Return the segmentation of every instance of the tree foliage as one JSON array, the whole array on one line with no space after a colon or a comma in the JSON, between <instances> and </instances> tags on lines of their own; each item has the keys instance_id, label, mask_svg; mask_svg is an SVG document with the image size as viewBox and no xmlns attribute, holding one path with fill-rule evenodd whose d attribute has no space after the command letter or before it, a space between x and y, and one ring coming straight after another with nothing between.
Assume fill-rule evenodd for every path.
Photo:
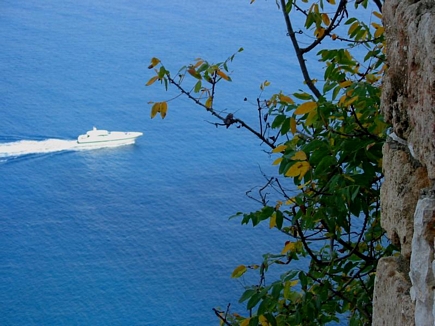
<instances>
[{"instance_id":1,"label":"tree foliage","mask_svg":"<svg viewBox=\"0 0 435 326\"><path fill-rule=\"evenodd\" d=\"M268 222L270 228L288 236L288 240L274 253L265 254L261 264L236 267L231 277L237 278L252 270L259 273L259 282L246 288L240 299L246 306L246 313L215 309L216 314L224 325L323 325L347 317L351 325L367 325L371 323L373 290L376 266L379 258L392 253L392 245L387 245L380 223L379 191L382 178L382 148L387 128L379 111L382 74L385 68L384 38L381 19L382 1L312 0L276 0L277 7L282 13L287 32L301 70L306 90L283 90L266 98L257 97L258 125L253 127L231 113L224 116L214 107L217 86L222 82L231 82L229 66L235 55L222 62L213 64L199 58L172 75L158 58L153 58L149 68L156 72L146 85L159 81L166 89L171 86L218 119L217 125L228 127L235 125L245 128L264 143L276 157L274 162L281 177L267 179L267 186L276 190L281 199L271 202L265 194L261 196L262 208L254 212L237 214L243 224ZM323 79L313 80L306 58L314 55L324 70ZM277 280L266 282L266 274L273 264L288 265L287 271ZM167 111L167 102L152 103L151 118L160 112L163 119ZM309 267L302 271L293 261L309 259ZM294 14L304 18L304 25L294 26ZM270 83L266 81L260 87L263 91Z\"/></svg>"}]
</instances>

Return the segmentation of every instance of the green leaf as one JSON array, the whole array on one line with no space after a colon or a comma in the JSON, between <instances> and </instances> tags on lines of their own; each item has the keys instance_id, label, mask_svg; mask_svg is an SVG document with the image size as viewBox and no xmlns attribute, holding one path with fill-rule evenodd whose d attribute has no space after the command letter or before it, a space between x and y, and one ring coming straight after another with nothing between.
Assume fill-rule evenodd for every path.
<instances>
[{"instance_id":1,"label":"green leaf","mask_svg":"<svg viewBox=\"0 0 435 326\"><path fill-rule=\"evenodd\" d=\"M310 94L303 92L301 93L294 93L293 95L297 98L303 100L308 100L312 99L312 96Z\"/></svg>"},{"instance_id":2,"label":"green leaf","mask_svg":"<svg viewBox=\"0 0 435 326\"><path fill-rule=\"evenodd\" d=\"M247 300L252 297L256 292L257 294L257 290L253 289L249 289L244 292L239 300L239 303L241 303Z\"/></svg>"},{"instance_id":3,"label":"green leaf","mask_svg":"<svg viewBox=\"0 0 435 326\"><path fill-rule=\"evenodd\" d=\"M283 225L284 216L282 212L278 210L276 212L276 225L279 230L281 230Z\"/></svg>"},{"instance_id":4,"label":"green leaf","mask_svg":"<svg viewBox=\"0 0 435 326\"><path fill-rule=\"evenodd\" d=\"M197 93L201 90L202 84L201 80L200 80L195 84L194 91L196 93Z\"/></svg>"}]
</instances>

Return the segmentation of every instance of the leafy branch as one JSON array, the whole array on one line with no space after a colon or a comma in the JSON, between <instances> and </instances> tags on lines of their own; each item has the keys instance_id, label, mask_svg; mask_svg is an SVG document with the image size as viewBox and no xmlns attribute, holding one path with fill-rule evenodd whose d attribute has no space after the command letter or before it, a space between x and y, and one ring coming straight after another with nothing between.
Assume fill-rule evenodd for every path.
<instances>
[{"instance_id":1,"label":"leafy branch","mask_svg":"<svg viewBox=\"0 0 435 326\"><path fill-rule=\"evenodd\" d=\"M353 3L357 10L349 11L349 0L320 0L275 0L282 13L286 29L308 91L301 90L291 93L281 91L266 98L262 93L270 84L267 80L259 86L262 92L256 99L258 125L253 127L232 113L224 114L213 106L219 83L232 81L228 67L235 55L220 63L213 64L201 59L181 68L175 79L157 58L153 58L149 68L156 72L147 83L148 87L158 81L167 89L170 85L197 106L208 111L217 121L216 126L245 128L265 145L269 154L277 157L273 162L281 177L268 177L255 196L252 189L246 193L262 206L255 212L234 214L245 224L257 225L268 221L269 228L289 236L278 253L266 253L261 264L239 265L234 270L231 277L239 278L249 271L259 273L259 282L246 288L239 301L246 302L247 317L230 311L230 306L224 311L213 309L223 325L321 325L338 320L338 316L347 316L352 325L371 324L372 296L376 266L379 259L394 252L395 248L387 243L380 225L380 183L382 179L382 148L388 126L380 114L380 85L385 68L384 39L382 21L367 23L357 17L360 10L370 10L373 18L382 19L382 14L370 8L368 0L357 1ZM320 68L325 72L321 82L312 79L306 56L322 45L316 55ZM278 279L268 285L265 274L274 265L286 265L289 269ZM151 118L160 113L163 119L167 111L167 101L152 103ZM298 26L291 17L297 14L305 19L303 26ZM316 38L305 47L300 46L310 32ZM301 270L297 262L302 260L308 263L307 269ZM382 1L374 0L373 4L381 11Z\"/></svg>"}]
</instances>

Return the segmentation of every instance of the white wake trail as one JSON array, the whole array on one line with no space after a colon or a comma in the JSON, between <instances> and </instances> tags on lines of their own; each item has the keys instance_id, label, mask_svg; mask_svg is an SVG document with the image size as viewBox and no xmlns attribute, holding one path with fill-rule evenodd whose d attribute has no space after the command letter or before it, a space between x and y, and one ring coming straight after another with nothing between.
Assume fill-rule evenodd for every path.
<instances>
[{"instance_id":1,"label":"white wake trail","mask_svg":"<svg viewBox=\"0 0 435 326\"><path fill-rule=\"evenodd\" d=\"M34 154L42 154L58 152L65 151L70 151L89 150L109 147L113 147L122 146L119 144L99 144L87 145L79 144L74 140L47 139L39 141L29 140L23 140L14 142L4 143L0 143L0 158L17 157L25 155Z\"/></svg>"}]
</instances>

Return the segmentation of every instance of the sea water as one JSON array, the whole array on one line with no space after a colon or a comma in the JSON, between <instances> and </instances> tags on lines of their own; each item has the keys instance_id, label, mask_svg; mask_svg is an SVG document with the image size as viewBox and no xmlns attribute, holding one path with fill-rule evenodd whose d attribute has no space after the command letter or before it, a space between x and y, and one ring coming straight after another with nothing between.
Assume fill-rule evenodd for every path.
<instances>
[{"instance_id":1,"label":"sea water","mask_svg":"<svg viewBox=\"0 0 435 326\"><path fill-rule=\"evenodd\" d=\"M301 79L276 1L257 1L253 6L247 1L75 0L3 0L0 5L0 143L0 325L208 325L219 324L211 308L232 306L239 312L244 312L237 302L244 285L259 281L255 274L235 281L229 277L238 264L260 263L264 252L280 252L286 239L266 227L240 226L240 220L227 218L239 211L250 212L262 206L247 196L247 192L255 196L276 169L270 165L274 158L265 153L260 141L243 129L215 127L213 117L185 99L170 100L167 118L150 120L150 101L168 100L176 95L175 91L164 92L160 86L144 87L154 73L147 69L151 57L157 57L173 71L199 57L215 62L223 61L242 47L231 66L233 82L217 88L215 106L223 112L233 112L253 125L257 123L256 97L260 94L260 83L271 80L271 92L285 88L295 90ZM75 138L95 126L101 129L144 132L135 145L84 150L76 145Z\"/></svg>"}]
</instances>

